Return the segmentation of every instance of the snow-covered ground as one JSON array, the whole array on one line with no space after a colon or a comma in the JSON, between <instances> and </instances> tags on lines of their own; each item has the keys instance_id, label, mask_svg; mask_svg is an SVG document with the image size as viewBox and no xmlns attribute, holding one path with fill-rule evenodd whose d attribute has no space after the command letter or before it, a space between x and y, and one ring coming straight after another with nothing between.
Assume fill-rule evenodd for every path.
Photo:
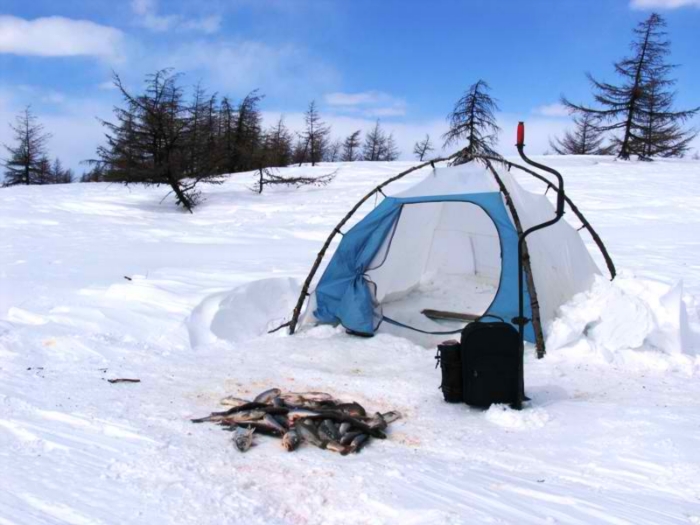
<instances>
[{"instance_id":1,"label":"snow-covered ground","mask_svg":"<svg viewBox=\"0 0 700 525\"><path fill-rule=\"evenodd\" d=\"M166 189L94 184L0 189L0 524L240 523L305 524L611 523L652 524L700 523L700 321L700 161L621 163L611 159L547 157L566 177L569 194L600 232L621 272L613 285L604 280L565 307L553 329L546 359L536 360L528 353L525 382L532 404L520 413L498 406L485 411L442 403L432 351L388 332L365 340L325 325L289 337L282 333L261 336L271 319L282 318L326 235L357 199L379 181L406 168L408 163L362 163L291 170L320 174L341 168L329 187L270 191L258 196L247 189L251 175L239 174L222 186L204 188L207 200L192 216L176 209L170 200L160 203ZM389 440L372 442L361 454L343 457L306 446L289 455L272 438L259 438L253 450L243 455L232 446L230 434L213 425L192 425L188 418L210 413L225 394L250 395L271 386L292 390L323 390L381 411L397 408L405 417L393 424ZM686 353L679 353L678 319L687 314ZM140 377L139 384L109 384L107 378ZM395 192L419 180L420 173L390 187ZM543 191L537 180L520 179L528 189ZM584 239L604 271L602 260L584 232ZM682 278L684 309L677 306Z\"/></svg>"}]
</instances>

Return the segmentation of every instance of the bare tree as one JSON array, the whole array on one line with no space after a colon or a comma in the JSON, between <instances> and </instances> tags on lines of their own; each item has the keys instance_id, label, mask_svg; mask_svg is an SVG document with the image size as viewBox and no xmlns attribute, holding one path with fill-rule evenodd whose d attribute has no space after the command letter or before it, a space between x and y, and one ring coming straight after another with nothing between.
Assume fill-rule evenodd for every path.
<instances>
[{"instance_id":1,"label":"bare tree","mask_svg":"<svg viewBox=\"0 0 700 525\"><path fill-rule=\"evenodd\" d=\"M361 145L360 140L361 131L357 130L347 137L343 143L343 149L340 161L345 162L353 162L361 159L360 150Z\"/></svg>"},{"instance_id":2,"label":"bare tree","mask_svg":"<svg viewBox=\"0 0 700 525\"><path fill-rule=\"evenodd\" d=\"M550 141L550 146L558 155L604 155L611 154L612 150L611 146L603 146L604 138L603 132L597 130L595 126L595 117L587 113L585 113L574 117L574 121L575 127L573 131L566 131L562 138L556 138Z\"/></svg>"},{"instance_id":3,"label":"bare tree","mask_svg":"<svg viewBox=\"0 0 700 525\"><path fill-rule=\"evenodd\" d=\"M387 161L393 161L397 160L400 154L394 138L393 133L390 133L386 141L385 147L380 160Z\"/></svg>"},{"instance_id":4,"label":"bare tree","mask_svg":"<svg viewBox=\"0 0 700 525\"><path fill-rule=\"evenodd\" d=\"M617 85L596 80L591 74L586 74L594 90L594 99L598 107L576 104L563 97L562 102L573 111L594 116L600 123L593 126L600 132L614 131L622 135L613 139L620 159L628 160L633 153L645 158L650 149L646 144L656 136L649 132L651 122L661 127L671 124L673 139L661 149L670 152L674 151L673 145L683 141L688 135L683 136L678 124L692 117L700 108L683 111L670 111L674 93L666 93L666 99L660 99L661 88L671 86L675 81L667 78L674 66L665 62L671 44L665 37L665 20L654 12L649 18L639 24L634 30L635 38L631 45L633 55L613 64L616 72L621 78L621 83ZM656 95L650 94L650 88L656 91Z\"/></svg>"},{"instance_id":5,"label":"bare tree","mask_svg":"<svg viewBox=\"0 0 700 525\"><path fill-rule=\"evenodd\" d=\"M312 166L323 160L325 151L328 146L330 132L330 128L322 121L317 109L315 101L311 101L305 114L305 131L301 134L301 139L304 145L304 159L300 162L310 162Z\"/></svg>"},{"instance_id":6,"label":"bare tree","mask_svg":"<svg viewBox=\"0 0 700 525\"><path fill-rule=\"evenodd\" d=\"M337 162L340 158L343 146L343 142L339 139L337 139L331 142L330 142L325 153L324 159L328 162Z\"/></svg>"},{"instance_id":7,"label":"bare tree","mask_svg":"<svg viewBox=\"0 0 700 525\"><path fill-rule=\"evenodd\" d=\"M73 179L73 175L72 170L68 169L64 169L60 159L56 158L51 165L49 172L49 177L50 183L54 184L58 184L71 183Z\"/></svg>"},{"instance_id":8,"label":"bare tree","mask_svg":"<svg viewBox=\"0 0 700 525\"><path fill-rule=\"evenodd\" d=\"M43 179L43 160L47 155L47 143L51 135L45 132L43 126L39 123L37 118L32 112L29 105L16 117L15 125L9 124L14 134L15 146L4 145L10 157L1 163L5 169L5 178L3 186L41 184Z\"/></svg>"},{"instance_id":9,"label":"bare tree","mask_svg":"<svg viewBox=\"0 0 700 525\"><path fill-rule=\"evenodd\" d=\"M286 176L278 174L275 169L265 168L260 168L257 173L257 179L251 190L260 194L266 186L273 186L278 185L298 187L305 186L324 186L330 183L334 178L338 171L336 170L330 173L314 177L295 175Z\"/></svg>"},{"instance_id":10,"label":"bare tree","mask_svg":"<svg viewBox=\"0 0 700 525\"><path fill-rule=\"evenodd\" d=\"M490 89L487 83L481 79L474 83L456 103L452 112L448 115L447 119L451 127L443 136L445 147L466 140L468 144L463 149L463 154L457 157L452 163L457 164L467 162L477 155L499 156L495 148L500 129L496 124L494 112L498 110L497 102L489 94Z\"/></svg>"},{"instance_id":11,"label":"bare tree","mask_svg":"<svg viewBox=\"0 0 700 525\"><path fill-rule=\"evenodd\" d=\"M414 146L413 152L417 159L422 162L424 158L429 152L434 151L434 148L430 140L429 134L426 134L425 138L421 141L416 142Z\"/></svg>"}]
</instances>

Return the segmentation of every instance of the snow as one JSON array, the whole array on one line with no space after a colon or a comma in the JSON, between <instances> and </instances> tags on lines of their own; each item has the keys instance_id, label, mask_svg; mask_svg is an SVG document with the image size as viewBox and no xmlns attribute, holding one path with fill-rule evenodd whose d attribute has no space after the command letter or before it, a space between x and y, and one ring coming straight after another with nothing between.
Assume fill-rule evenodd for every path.
<instances>
[{"instance_id":1,"label":"snow","mask_svg":"<svg viewBox=\"0 0 700 525\"><path fill-rule=\"evenodd\" d=\"M670 524L700 522L700 357L700 205L700 163L692 161L618 162L607 158L551 157L541 159L563 170L570 195L599 231L621 273L613 284L603 279L565 306L552 328L546 359L536 360L529 348L525 370L530 406L520 413L499 405L485 411L442 402L433 351L393 332L362 340L325 325L292 335L265 333L291 309L297 290L327 234L355 201L381 180L408 167L411 163L358 163L289 169L320 174L340 168L337 178L326 188L281 189L257 195L247 189L253 177L240 173L221 186L203 188L207 200L193 216L177 210L163 189L91 184L0 189L0 524L228 523L317 524L599 523ZM344 457L307 447L289 455L272 438L258 437L258 445L243 455L233 448L230 434L213 425L192 425L188 418L210 413L224 395L250 396L273 385L288 390L323 390L376 411L399 410L405 417L392 425L389 440L373 442L358 455ZM420 173L389 187L394 194L416 182ZM140 378L141 384L109 384L106 378ZM581 234L602 270L605 265L585 232ZM542 191L541 182L518 178L529 190ZM372 198L356 219L375 205Z\"/></svg>"}]
</instances>

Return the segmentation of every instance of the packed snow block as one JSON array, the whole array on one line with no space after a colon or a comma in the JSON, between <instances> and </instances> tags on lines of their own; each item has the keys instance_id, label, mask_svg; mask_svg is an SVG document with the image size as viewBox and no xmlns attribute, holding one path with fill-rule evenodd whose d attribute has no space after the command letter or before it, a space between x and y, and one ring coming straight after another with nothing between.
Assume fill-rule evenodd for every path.
<instances>
[{"instance_id":1,"label":"packed snow block","mask_svg":"<svg viewBox=\"0 0 700 525\"><path fill-rule=\"evenodd\" d=\"M590 291L577 295L560 309L559 316L552 324L548 332L547 347L551 352L563 348L578 348L601 354L609 361L613 361L618 352L626 350L654 350L673 355L691 353L687 313L683 300L682 281L670 286L665 283L622 275L611 282L599 277Z\"/></svg>"},{"instance_id":2,"label":"packed snow block","mask_svg":"<svg viewBox=\"0 0 700 525\"><path fill-rule=\"evenodd\" d=\"M252 339L265 334L271 329L281 324L293 307L299 294L300 284L293 278L270 278L251 282L238 287L229 292L218 293L205 298L192 312L187 321L191 348L221 340L239 342Z\"/></svg>"}]
</instances>

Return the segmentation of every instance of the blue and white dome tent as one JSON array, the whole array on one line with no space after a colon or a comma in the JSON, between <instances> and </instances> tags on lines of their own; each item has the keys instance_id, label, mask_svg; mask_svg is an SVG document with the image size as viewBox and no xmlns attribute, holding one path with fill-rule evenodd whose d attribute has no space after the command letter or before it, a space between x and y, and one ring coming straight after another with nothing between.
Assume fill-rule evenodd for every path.
<instances>
[{"instance_id":1,"label":"blue and white dome tent","mask_svg":"<svg viewBox=\"0 0 700 525\"><path fill-rule=\"evenodd\" d=\"M509 322L518 315L518 234L552 218L556 212L546 196L525 191L510 173L512 167L523 169L556 190L555 184L539 174L510 162L497 163L492 159L478 158L466 164L433 169L426 178L408 190L392 195L381 191L393 178L366 196L353 210L378 190L387 197L345 234L313 291L309 287L331 238L341 229L348 216L333 232L312 269L289 326L292 334L297 326L318 323L342 324L351 334L370 335L383 331L406 335L415 332L422 334L436 333L444 337L447 328L456 328L422 315L426 311L457 312L463 317L499 318ZM544 355L544 339L558 308L576 294L588 289L599 271L575 228L564 220L527 237L524 265L526 287L524 291L525 316L533 321L525 327L525 339L537 344L538 356ZM571 201L566 198L571 208L602 250L613 277L614 267L599 237ZM417 336L431 345L440 339ZM301 307L307 295L309 300L303 313Z\"/></svg>"}]
</instances>

